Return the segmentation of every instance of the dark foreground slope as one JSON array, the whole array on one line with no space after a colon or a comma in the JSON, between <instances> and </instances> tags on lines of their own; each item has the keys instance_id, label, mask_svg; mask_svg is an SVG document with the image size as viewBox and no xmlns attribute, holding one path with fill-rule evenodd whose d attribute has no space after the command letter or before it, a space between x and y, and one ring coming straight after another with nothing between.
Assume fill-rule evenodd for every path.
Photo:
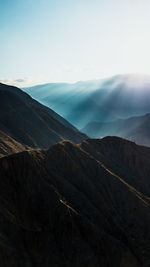
<instances>
[{"instance_id":1,"label":"dark foreground slope","mask_svg":"<svg viewBox=\"0 0 150 267\"><path fill-rule=\"evenodd\" d=\"M132 117L127 119L121 119L114 121L105 123L101 122L92 122L86 125L82 130L86 134L91 137L98 138L106 136L118 136L129 139L129 140L133 140L138 144L148 146L150 146L150 114L147 114L143 116Z\"/></svg>"},{"instance_id":2,"label":"dark foreground slope","mask_svg":"<svg viewBox=\"0 0 150 267\"><path fill-rule=\"evenodd\" d=\"M85 141L80 145L76 145L67 141L53 146L48 150L44 151L33 151L23 152L6 157L0 158L0 261L3 267L27 267L25 266L44 267L63 267L126 267L149 266L150 262L150 230L149 226L150 216L150 199L143 193L139 192L140 186L138 182L134 184L130 176L128 177L129 172L133 173L133 162L137 168L136 177L137 181L141 180L140 173L140 167L138 163L134 163L134 159L141 154L142 164L144 164L144 160L150 153L150 149L137 146L133 143L117 138L106 139L100 140L89 140ZM141 169L145 174L148 167L149 158L147 160L147 165ZM121 168L124 167L124 176L120 176ZM143 177L142 184L145 182Z\"/></svg>"},{"instance_id":3,"label":"dark foreground slope","mask_svg":"<svg viewBox=\"0 0 150 267\"><path fill-rule=\"evenodd\" d=\"M40 104L18 88L11 86L0 84L0 156L10 153L22 150L29 147L36 147L45 148L58 142L59 141L66 139L74 141L76 143L80 142L86 137L60 116L50 109Z\"/></svg>"}]
</instances>

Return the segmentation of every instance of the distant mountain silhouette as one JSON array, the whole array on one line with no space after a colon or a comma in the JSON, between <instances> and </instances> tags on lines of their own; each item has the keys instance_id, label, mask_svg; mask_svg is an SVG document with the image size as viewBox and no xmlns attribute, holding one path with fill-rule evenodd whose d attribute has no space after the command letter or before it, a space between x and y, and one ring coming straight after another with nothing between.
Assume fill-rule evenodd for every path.
<instances>
[{"instance_id":1,"label":"distant mountain silhouette","mask_svg":"<svg viewBox=\"0 0 150 267\"><path fill-rule=\"evenodd\" d=\"M1 158L0 163L1 176L0 183L0 261L3 267L23 267L28 266L41 267L68 267L132 267L149 266L150 262L149 248L150 244L150 230L149 226L150 216L150 182L149 178L150 168L150 148L139 146L132 142L116 137L107 137L101 140L95 139L88 139L77 145L67 141L60 142L47 150L38 150L26 151Z\"/></svg>"},{"instance_id":2,"label":"distant mountain silhouette","mask_svg":"<svg viewBox=\"0 0 150 267\"><path fill-rule=\"evenodd\" d=\"M150 76L134 75L117 75L113 77L107 79L73 83L75 84L59 83L53 83L40 85L23 89L36 99L42 103L48 106L54 110L62 116L68 120L74 125L80 129L84 127L89 123L95 121L106 122L122 118L127 118L133 116L138 116L143 115L150 112Z\"/></svg>"},{"instance_id":3,"label":"distant mountain silhouette","mask_svg":"<svg viewBox=\"0 0 150 267\"><path fill-rule=\"evenodd\" d=\"M87 124L82 130L85 133L89 136L98 138L106 136L119 136L134 141L138 144L144 145L146 146L150 146L150 114L147 114L143 116L132 117L128 119L122 119L111 122L104 123L100 122L92 122Z\"/></svg>"},{"instance_id":4,"label":"distant mountain silhouette","mask_svg":"<svg viewBox=\"0 0 150 267\"><path fill-rule=\"evenodd\" d=\"M11 153L22 150L26 148L32 147L36 148L45 148L56 143L61 140L68 139L73 141L77 143L82 141L85 137L85 135L81 133L74 127L64 119L52 110L44 106L33 99L27 94L18 88L11 86L0 84L0 155Z\"/></svg>"}]
</instances>

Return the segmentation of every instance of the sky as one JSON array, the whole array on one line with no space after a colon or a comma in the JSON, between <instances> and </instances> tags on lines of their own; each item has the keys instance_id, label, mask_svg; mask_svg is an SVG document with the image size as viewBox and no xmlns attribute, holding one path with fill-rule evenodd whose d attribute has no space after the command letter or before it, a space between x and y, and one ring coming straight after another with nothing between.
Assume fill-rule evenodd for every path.
<instances>
[{"instance_id":1,"label":"sky","mask_svg":"<svg viewBox=\"0 0 150 267\"><path fill-rule=\"evenodd\" d=\"M75 82L81 80L88 80L104 78L112 75L128 73L150 74L150 0L48 0L0 0L0 81L3 82L17 85L21 87L34 84L49 82Z\"/></svg>"}]
</instances>

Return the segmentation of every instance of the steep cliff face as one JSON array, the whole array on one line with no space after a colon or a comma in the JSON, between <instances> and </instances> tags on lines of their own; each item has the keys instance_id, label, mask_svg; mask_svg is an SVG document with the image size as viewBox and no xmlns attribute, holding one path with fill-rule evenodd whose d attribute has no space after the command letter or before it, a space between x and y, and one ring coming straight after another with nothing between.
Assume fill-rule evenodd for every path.
<instances>
[{"instance_id":1,"label":"steep cliff face","mask_svg":"<svg viewBox=\"0 0 150 267\"><path fill-rule=\"evenodd\" d=\"M134 149L135 144L118 138L110 138L101 140L87 140L80 145L76 145L68 141L62 142L53 146L47 150L35 150L18 153L7 157L0 158L0 262L5 267L20 266L24 267L28 266L45 267L51 266L96 267L117 266L122 267L129 266L149 266L150 258L149 253L150 241L150 233L149 226L150 216L149 212L150 206L150 199L145 195L137 190L137 185L133 186L133 181L127 181L127 177L120 175L121 166L129 168L129 166L124 164L116 168L114 147L117 145L120 158L117 165L122 164L121 155L130 161L132 151L147 155L150 153L150 149L137 146ZM111 166L109 165L111 156L113 156ZM137 172L137 182L140 177Z\"/></svg>"},{"instance_id":2,"label":"steep cliff face","mask_svg":"<svg viewBox=\"0 0 150 267\"><path fill-rule=\"evenodd\" d=\"M21 151L28 148L45 148L50 146L62 140L71 140L77 143L82 141L86 136L80 132L60 116L50 109L40 104L18 88L11 86L0 84L0 145L1 149L0 151L0 155L8 154L12 152Z\"/></svg>"}]
</instances>

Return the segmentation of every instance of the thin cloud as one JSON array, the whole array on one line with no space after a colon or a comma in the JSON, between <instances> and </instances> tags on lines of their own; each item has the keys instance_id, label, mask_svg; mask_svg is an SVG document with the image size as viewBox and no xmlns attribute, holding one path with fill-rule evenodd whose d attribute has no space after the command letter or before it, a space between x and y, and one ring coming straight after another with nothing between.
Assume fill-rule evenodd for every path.
<instances>
[{"instance_id":1,"label":"thin cloud","mask_svg":"<svg viewBox=\"0 0 150 267\"><path fill-rule=\"evenodd\" d=\"M26 82L26 79L17 79L13 81L21 83L23 82Z\"/></svg>"},{"instance_id":2,"label":"thin cloud","mask_svg":"<svg viewBox=\"0 0 150 267\"><path fill-rule=\"evenodd\" d=\"M8 85L19 86L17 87L23 86L27 86L33 83L32 79L30 78L28 78L24 77L26 78L11 79L6 79L0 78L0 83L3 83Z\"/></svg>"}]
</instances>

